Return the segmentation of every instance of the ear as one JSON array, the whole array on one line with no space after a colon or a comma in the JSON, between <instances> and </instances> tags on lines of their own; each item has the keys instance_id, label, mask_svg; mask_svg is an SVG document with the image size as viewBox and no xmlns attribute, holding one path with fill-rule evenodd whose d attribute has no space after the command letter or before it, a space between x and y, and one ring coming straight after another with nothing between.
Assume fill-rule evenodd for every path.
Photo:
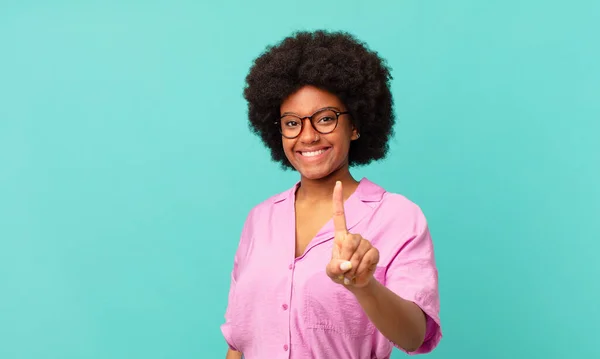
<instances>
[{"instance_id":1,"label":"ear","mask_svg":"<svg viewBox=\"0 0 600 359\"><path fill-rule=\"evenodd\" d=\"M352 141L357 140L360 136L360 135L357 128L355 127L354 126L351 134L351 139Z\"/></svg>"}]
</instances>

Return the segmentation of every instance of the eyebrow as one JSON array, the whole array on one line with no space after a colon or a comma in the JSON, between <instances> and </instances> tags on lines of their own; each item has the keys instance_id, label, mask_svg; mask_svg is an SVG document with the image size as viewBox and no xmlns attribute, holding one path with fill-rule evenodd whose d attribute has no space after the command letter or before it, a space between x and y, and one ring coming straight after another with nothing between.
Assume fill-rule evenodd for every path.
<instances>
[{"instance_id":1,"label":"eyebrow","mask_svg":"<svg viewBox=\"0 0 600 359\"><path fill-rule=\"evenodd\" d=\"M339 112L343 112L342 110L334 106L328 106L321 108L314 111L310 116L311 116L320 111L329 109L334 110ZM281 116L290 115L294 115L300 117L302 117L301 116L294 112L285 112L280 115Z\"/></svg>"}]
</instances>

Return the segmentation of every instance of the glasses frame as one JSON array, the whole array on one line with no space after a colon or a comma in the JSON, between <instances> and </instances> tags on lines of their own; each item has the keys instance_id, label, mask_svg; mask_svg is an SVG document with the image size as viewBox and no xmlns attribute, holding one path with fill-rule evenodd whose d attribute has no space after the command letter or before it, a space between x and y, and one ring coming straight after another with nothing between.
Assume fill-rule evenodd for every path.
<instances>
[{"instance_id":1,"label":"glasses frame","mask_svg":"<svg viewBox=\"0 0 600 359\"><path fill-rule=\"evenodd\" d=\"M309 119L312 127L315 131L321 134L328 134L333 132L337 128L339 121L339 116L350 113L347 111L339 111L338 109L330 107L326 107L318 110L314 112L311 116L307 116L303 117L293 114L287 114L280 117L279 120L273 123L278 127L280 134L284 137L288 139L292 139L296 138L301 134L304 127L304 120ZM336 121L335 125L331 131L326 132L322 132L318 130L315 126L314 121L314 116L324 111L332 111L336 115L335 119ZM300 130L296 136L290 137L284 135L283 130L280 124L283 118L290 116L299 119L300 125Z\"/></svg>"}]
</instances>

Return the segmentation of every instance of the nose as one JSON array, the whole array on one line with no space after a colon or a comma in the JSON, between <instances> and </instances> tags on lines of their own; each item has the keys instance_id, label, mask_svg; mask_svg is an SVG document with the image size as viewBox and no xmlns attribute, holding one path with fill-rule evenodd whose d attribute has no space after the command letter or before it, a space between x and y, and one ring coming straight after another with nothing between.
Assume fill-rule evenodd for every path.
<instances>
[{"instance_id":1,"label":"nose","mask_svg":"<svg viewBox=\"0 0 600 359\"><path fill-rule=\"evenodd\" d=\"M303 120L302 118L303 124L302 129L300 134L299 136L299 140L304 143L312 143L318 140L318 133L313 127L310 118L304 118Z\"/></svg>"}]
</instances>

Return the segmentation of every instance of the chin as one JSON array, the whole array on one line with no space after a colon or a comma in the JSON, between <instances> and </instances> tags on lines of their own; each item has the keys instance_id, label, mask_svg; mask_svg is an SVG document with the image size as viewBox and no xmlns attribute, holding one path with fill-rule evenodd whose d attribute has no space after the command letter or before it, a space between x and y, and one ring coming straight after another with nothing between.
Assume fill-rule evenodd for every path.
<instances>
[{"instance_id":1,"label":"chin","mask_svg":"<svg viewBox=\"0 0 600 359\"><path fill-rule=\"evenodd\" d=\"M311 180L317 180L325 178L332 174L335 171L331 168L323 166L312 166L308 168L306 167L302 168L302 167L297 168L297 170L301 175L304 178Z\"/></svg>"},{"instance_id":2,"label":"chin","mask_svg":"<svg viewBox=\"0 0 600 359\"><path fill-rule=\"evenodd\" d=\"M306 172L306 171L300 173L302 177L311 180L317 180L322 179L328 176L329 175L325 173L313 172Z\"/></svg>"}]
</instances>

